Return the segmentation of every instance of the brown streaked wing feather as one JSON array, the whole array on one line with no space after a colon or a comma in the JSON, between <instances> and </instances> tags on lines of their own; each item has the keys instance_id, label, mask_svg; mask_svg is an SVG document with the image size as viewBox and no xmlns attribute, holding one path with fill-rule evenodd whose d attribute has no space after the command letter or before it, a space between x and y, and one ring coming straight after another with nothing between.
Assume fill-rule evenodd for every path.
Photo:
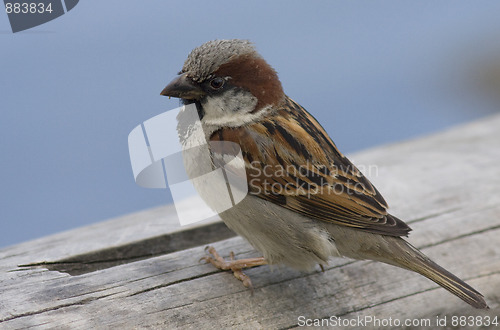
<instances>
[{"instance_id":1,"label":"brown streaked wing feather","mask_svg":"<svg viewBox=\"0 0 500 330\"><path fill-rule=\"evenodd\" d=\"M225 128L213 133L211 141L231 141L239 144L247 166L247 176L249 193L315 219L364 230L375 233L394 236L406 236L411 229L402 221L387 213L387 204L379 192L347 158L339 152L335 145L321 126L305 109L287 97L284 104L278 109L276 114L268 116L257 123L235 128Z\"/></svg>"}]
</instances>

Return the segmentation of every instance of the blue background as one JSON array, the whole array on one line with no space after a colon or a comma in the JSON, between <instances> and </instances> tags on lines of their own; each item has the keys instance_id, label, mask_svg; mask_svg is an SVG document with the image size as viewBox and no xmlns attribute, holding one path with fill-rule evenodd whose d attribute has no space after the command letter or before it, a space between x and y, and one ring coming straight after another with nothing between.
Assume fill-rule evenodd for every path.
<instances>
[{"instance_id":1,"label":"blue background","mask_svg":"<svg viewBox=\"0 0 500 330\"><path fill-rule=\"evenodd\" d=\"M143 189L135 184L130 166L127 143L128 132L143 121L179 105L177 100L162 97L158 94L180 69L188 53L203 42L218 38L244 38L253 41L261 53L278 72L287 94L304 106L321 122L342 151L349 152L424 135L496 112L499 107L490 77L500 63L500 1L463 2L451 1L272 1L129 1L108 0L104 1L81 1L73 10L57 19L30 30L12 35L6 14L0 14L0 107L1 111L0 128L0 247L167 203L170 197L168 191Z\"/></svg>"}]
</instances>

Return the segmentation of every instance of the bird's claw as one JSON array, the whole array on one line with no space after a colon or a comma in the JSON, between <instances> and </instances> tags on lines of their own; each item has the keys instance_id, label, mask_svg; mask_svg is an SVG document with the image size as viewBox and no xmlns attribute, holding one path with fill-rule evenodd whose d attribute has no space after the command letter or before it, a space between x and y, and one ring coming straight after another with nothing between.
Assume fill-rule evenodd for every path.
<instances>
[{"instance_id":1,"label":"bird's claw","mask_svg":"<svg viewBox=\"0 0 500 330\"><path fill-rule=\"evenodd\" d=\"M234 252L230 251L230 259L231 260L227 261L218 254L214 247L208 246L204 249L212 256L205 256L199 259L216 266L215 267L222 270L231 270L236 278L242 282L244 286L250 289L252 293L254 292L253 288L252 283L248 275L244 274L243 269L257 266L267 264L267 263L263 257L258 258L254 258L235 260Z\"/></svg>"}]
</instances>

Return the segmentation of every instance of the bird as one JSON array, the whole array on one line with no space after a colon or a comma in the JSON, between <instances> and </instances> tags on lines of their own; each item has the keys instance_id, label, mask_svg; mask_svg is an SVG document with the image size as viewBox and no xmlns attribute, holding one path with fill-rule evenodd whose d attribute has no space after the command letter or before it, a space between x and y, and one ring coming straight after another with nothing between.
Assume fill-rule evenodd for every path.
<instances>
[{"instance_id":1,"label":"bird","mask_svg":"<svg viewBox=\"0 0 500 330\"><path fill-rule=\"evenodd\" d=\"M323 268L331 257L345 257L360 260L374 260L415 272L433 281L475 308L482 309L489 308L482 294L437 264L405 240L411 229L406 223L388 212L388 204L377 189L337 147L318 121L304 108L285 94L277 73L257 51L253 43L240 39L217 39L205 43L191 51L178 75L161 91L161 95L180 99L183 105L195 104L205 139L211 143L226 142L238 145L243 159L248 192L244 199L234 206L219 213L220 218L232 230L246 239L263 257L235 260L231 251L231 260L225 261L213 247L208 247L209 256L202 258L221 269L232 270L245 286L251 287L251 280L242 270L253 266L282 264L299 270L310 271L319 264ZM216 158L224 157L224 151L209 146L214 168ZM184 163L187 167L196 168L195 162ZM189 145L189 137L185 137L184 144Z\"/></svg>"}]
</instances>

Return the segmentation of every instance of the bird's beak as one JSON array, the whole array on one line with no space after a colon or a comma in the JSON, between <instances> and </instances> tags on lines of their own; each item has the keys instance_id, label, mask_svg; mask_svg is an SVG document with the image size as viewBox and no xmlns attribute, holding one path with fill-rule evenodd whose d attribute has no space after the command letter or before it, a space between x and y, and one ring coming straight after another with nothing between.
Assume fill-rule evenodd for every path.
<instances>
[{"instance_id":1,"label":"bird's beak","mask_svg":"<svg viewBox=\"0 0 500 330\"><path fill-rule=\"evenodd\" d=\"M174 97L189 100L197 100L206 94L205 93L198 84L197 84L184 73L170 82L162 91L160 94L164 96Z\"/></svg>"}]
</instances>

